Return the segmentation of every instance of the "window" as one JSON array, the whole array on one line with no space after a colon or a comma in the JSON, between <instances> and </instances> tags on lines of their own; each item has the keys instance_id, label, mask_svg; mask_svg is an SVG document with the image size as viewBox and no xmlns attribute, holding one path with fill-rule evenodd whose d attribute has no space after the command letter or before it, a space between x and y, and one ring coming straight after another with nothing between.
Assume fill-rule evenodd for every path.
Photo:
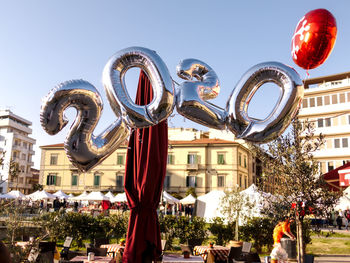
<instances>
[{"instance_id":1,"label":"window","mask_svg":"<svg viewBox=\"0 0 350 263\"><path fill-rule=\"evenodd\" d=\"M325 96L324 97L324 103L325 105L329 105L330 103L330 99L329 95Z\"/></svg>"},{"instance_id":2,"label":"window","mask_svg":"<svg viewBox=\"0 0 350 263\"><path fill-rule=\"evenodd\" d=\"M244 154L244 168L247 168L247 158Z\"/></svg>"},{"instance_id":3,"label":"window","mask_svg":"<svg viewBox=\"0 0 350 263\"><path fill-rule=\"evenodd\" d=\"M331 161L327 163L328 168L328 172L334 169L333 161Z\"/></svg>"},{"instance_id":4,"label":"window","mask_svg":"<svg viewBox=\"0 0 350 263\"><path fill-rule=\"evenodd\" d=\"M342 146L343 148L347 148L348 146L348 138L342 138Z\"/></svg>"},{"instance_id":5,"label":"window","mask_svg":"<svg viewBox=\"0 0 350 263\"><path fill-rule=\"evenodd\" d=\"M77 186L78 184L78 175L76 174L72 174L71 179L71 185L73 186Z\"/></svg>"},{"instance_id":6,"label":"window","mask_svg":"<svg viewBox=\"0 0 350 263\"><path fill-rule=\"evenodd\" d=\"M238 160L240 166L242 166L242 155L243 154L239 153Z\"/></svg>"},{"instance_id":7,"label":"window","mask_svg":"<svg viewBox=\"0 0 350 263\"><path fill-rule=\"evenodd\" d=\"M217 164L225 164L225 155L222 153L218 153L217 156Z\"/></svg>"},{"instance_id":8,"label":"window","mask_svg":"<svg viewBox=\"0 0 350 263\"><path fill-rule=\"evenodd\" d=\"M23 142L23 146L26 150L27 148L27 143L25 142Z\"/></svg>"},{"instance_id":9,"label":"window","mask_svg":"<svg viewBox=\"0 0 350 263\"><path fill-rule=\"evenodd\" d=\"M47 180L46 184L49 185L56 185L57 178L57 174L49 174L48 173Z\"/></svg>"},{"instance_id":10,"label":"window","mask_svg":"<svg viewBox=\"0 0 350 263\"><path fill-rule=\"evenodd\" d=\"M190 164L197 164L197 154L194 154L190 153L189 155L188 153L188 158L187 163Z\"/></svg>"},{"instance_id":11,"label":"window","mask_svg":"<svg viewBox=\"0 0 350 263\"><path fill-rule=\"evenodd\" d=\"M164 179L163 189L164 188L169 188L170 186L170 175L166 175Z\"/></svg>"},{"instance_id":12,"label":"window","mask_svg":"<svg viewBox=\"0 0 350 263\"><path fill-rule=\"evenodd\" d=\"M116 178L116 186L119 187L123 187L124 182L124 178L123 177L125 176L121 175L117 175Z\"/></svg>"},{"instance_id":13,"label":"window","mask_svg":"<svg viewBox=\"0 0 350 263\"><path fill-rule=\"evenodd\" d=\"M347 101L350 102L350 92L348 92L347 95Z\"/></svg>"},{"instance_id":14,"label":"window","mask_svg":"<svg viewBox=\"0 0 350 263\"><path fill-rule=\"evenodd\" d=\"M117 157L117 164L120 165L124 165L124 155L122 154L118 154Z\"/></svg>"},{"instance_id":15,"label":"window","mask_svg":"<svg viewBox=\"0 0 350 263\"><path fill-rule=\"evenodd\" d=\"M330 127L331 125L331 118L325 118L325 125L326 127Z\"/></svg>"},{"instance_id":16,"label":"window","mask_svg":"<svg viewBox=\"0 0 350 263\"><path fill-rule=\"evenodd\" d=\"M194 176L187 176L186 179L186 187L196 187L196 177Z\"/></svg>"},{"instance_id":17,"label":"window","mask_svg":"<svg viewBox=\"0 0 350 263\"><path fill-rule=\"evenodd\" d=\"M317 106L322 106L323 104L322 97L317 97Z\"/></svg>"},{"instance_id":18,"label":"window","mask_svg":"<svg viewBox=\"0 0 350 263\"><path fill-rule=\"evenodd\" d=\"M248 179L246 175L245 178L244 188L247 188L248 186Z\"/></svg>"},{"instance_id":19,"label":"window","mask_svg":"<svg viewBox=\"0 0 350 263\"><path fill-rule=\"evenodd\" d=\"M174 157L176 157L172 154L168 154L167 160L167 164L174 164Z\"/></svg>"},{"instance_id":20,"label":"window","mask_svg":"<svg viewBox=\"0 0 350 263\"><path fill-rule=\"evenodd\" d=\"M337 104L338 102L338 98L337 94L333 94L335 95L332 95L332 104Z\"/></svg>"},{"instance_id":21,"label":"window","mask_svg":"<svg viewBox=\"0 0 350 263\"><path fill-rule=\"evenodd\" d=\"M345 93L341 93L340 95L339 93L339 102L341 103L345 103Z\"/></svg>"},{"instance_id":22,"label":"window","mask_svg":"<svg viewBox=\"0 0 350 263\"><path fill-rule=\"evenodd\" d=\"M323 123L323 119L322 118L318 118L320 119L317 119L317 124L318 128L324 127Z\"/></svg>"},{"instance_id":23,"label":"window","mask_svg":"<svg viewBox=\"0 0 350 263\"><path fill-rule=\"evenodd\" d=\"M57 165L58 158L58 154L51 154L50 159L50 165Z\"/></svg>"},{"instance_id":24,"label":"window","mask_svg":"<svg viewBox=\"0 0 350 263\"><path fill-rule=\"evenodd\" d=\"M26 160L26 154L22 154L21 157L22 160Z\"/></svg>"},{"instance_id":25,"label":"window","mask_svg":"<svg viewBox=\"0 0 350 263\"><path fill-rule=\"evenodd\" d=\"M100 175L98 174L94 174L94 186L100 186Z\"/></svg>"},{"instance_id":26,"label":"window","mask_svg":"<svg viewBox=\"0 0 350 263\"><path fill-rule=\"evenodd\" d=\"M13 157L14 159L17 158L17 152L13 152Z\"/></svg>"},{"instance_id":27,"label":"window","mask_svg":"<svg viewBox=\"0 0 350 263\"><path fill-rule=\"evenodd\" d=\"M23 165L20 166L20 170L23 174L25 171L25 166Z\"/></svg>"},{"instance_id":28,"label":"window","mask_svg":"<svg viewBox=\"0 0 350 263\"><path fill-rule=\"evenodd\" d=\"M334 148L340 148L340 139L334 139Z\"/></svg>"},{"instance_id":29,"label":"window","mask_svg":"<svg viewBox=\"0 0 350 263\"><path fill-rule=\"evenodd\" d=\"M305 108L309 107L308 106L308 100L307 99L303 99L302 107Z\"/></svg>"},{"instance_id":30,"label":"window","mask_svg":"<svg viewBox=\"0 0 350 263\"><path fill-rule=\"evenodd\" d=\"M315 107L315 98L309 98L309 106L311 107Z\"/></svg>"},{"instance_id":31,"label":"window","mask_svg":"<svg viewBox=\"0 0 350 263\"><path fill-rule=\"evenodd\" d=\"M240 173L239 178L239 187L242 187L242 176Z\"/></svg>"},{"instance_id":32,"label":"window","mask_svg":"<svg viewBox=\"0 0 350 263\"><path fill-rule=\"evenodd\" d=\"M220 187L224 187L225 186L225 182L224 181L225 177L222 175L218 175L217 180L217 186Z\"/></svg>"}]
</instances>

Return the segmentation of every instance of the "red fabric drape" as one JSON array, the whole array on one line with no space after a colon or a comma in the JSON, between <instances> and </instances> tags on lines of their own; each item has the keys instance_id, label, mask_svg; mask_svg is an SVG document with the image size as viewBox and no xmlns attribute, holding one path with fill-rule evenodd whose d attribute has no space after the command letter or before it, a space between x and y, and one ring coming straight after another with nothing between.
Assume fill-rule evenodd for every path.
<instances>
[{"instance_id":1,"label":"red fabric drape","mask_svg":"<svg viewBox=\"0 0 350 263\"><path fill-rule=\"evenodd\" d=\"M127 154L127 158L125 176L125 190L131 212L130 217L125 249L123 257L123 262L134 263L142 262L142 254L147 249L152 250L153 260L162 253L159 225L156 211L159 203L166 171L166 166L168 146L168 136L167 121L163 121L157 125L147 128L134 130L130 136L129 147ZM136 104L141 105L145 105L152 101L153 96L152 87L146 74L142 70L139 79L138 88L136 96Z\"/></svg>"}]
</instances>

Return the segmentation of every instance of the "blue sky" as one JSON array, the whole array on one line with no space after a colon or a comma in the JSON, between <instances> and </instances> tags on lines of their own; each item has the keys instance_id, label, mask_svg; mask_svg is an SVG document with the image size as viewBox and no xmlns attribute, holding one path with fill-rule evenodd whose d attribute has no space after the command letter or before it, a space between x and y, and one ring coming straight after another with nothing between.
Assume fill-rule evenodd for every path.
<instances>
[{"instance_id":1,"label":"blue sky","mask_svg":"<svg viewBox=\"0 0 350 263\"><path fill-rule=\"evenodd\" d=\"M310 77L315 77L349 71L350 48L350 1L345 0L329 1L314 0L310 1L205 1L157 1L77 0L73 1L13 0L0 2L0 30L1 34L0 49L0 108L9 107L15 113L33 122L33 137L37 139L37 146L48 144L63 142L67 129L53 137L46 134L40 126L39 117L41 99L58 83L72 79L84 79L95 85L102 95L104 102L104 111L96 132L101 131L115 119L107 101L101 82L103 68L108 59L116 52L129 46L143 46L157 51L166 64L173 78L178 82L182 82L176 75L176 66L180 60L187 58L196 58L204 61L216 71L221 83L221 92L213 102L224 108L228 97L240 77L253 65L268 61L278 61L294 67L304 79L306 72L294 64L290 54L291 39L296 25L300 18L309 11L318 8L326 8L336 17L338 29L338 36L333 52L325 63L318 68L310 71ZM256 117L267 114L277 94L265 87L255 99L250 111ZM201 129L207 128L178 116L171 120L170 126L194 127ZM138 73L136 69L127 74L128 90L134 97ZM39 168L40 153L36 147L35 167ZM70 116L75 112L70 111Z\"/></svg>"}]
</instances>

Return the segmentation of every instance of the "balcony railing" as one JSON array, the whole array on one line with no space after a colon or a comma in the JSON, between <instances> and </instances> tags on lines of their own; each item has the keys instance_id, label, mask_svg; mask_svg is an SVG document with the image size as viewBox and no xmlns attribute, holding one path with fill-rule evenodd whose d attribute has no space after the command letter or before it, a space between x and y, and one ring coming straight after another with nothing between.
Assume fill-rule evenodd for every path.
<instances>
[{"instance_id":1,"label":"balcony railing","mask_svg":"<svg viewBox=\"0 0 350 263\"><path fill-rule=\"evenodd\" d=\"M186 170L198 170L199 165L196 163L194 164L187 164L186 168L188 169Z\"/></svg>"}]
</instances>

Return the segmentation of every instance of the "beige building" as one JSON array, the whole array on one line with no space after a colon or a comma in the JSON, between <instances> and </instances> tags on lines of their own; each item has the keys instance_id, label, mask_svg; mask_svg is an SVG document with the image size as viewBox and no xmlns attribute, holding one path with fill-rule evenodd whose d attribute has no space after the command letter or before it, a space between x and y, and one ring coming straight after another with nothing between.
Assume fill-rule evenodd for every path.
<instances>
[{"instance_id":1,"label":"beige building","mask_svg":"<svg viewBox=\"0 0 350 263\"><path fill-rule=\"evenodd\" d=\"M304 99L302 104L302 108L299 113L299 118L302 120L307 119L313 122L316 129L315 134L321 133L325 135L326 143L324 147L313 155L319 160L321 173L325 173L338 167L350 161L350 147L349 149L350 138L350 72L346 72L340 74L325 76L306 80L304 85L305 89Z\"/></svg>"},{"instance_id":2,"label":"beige building","mask_svg":"<svg viewBox=\"0 0 350 263\"><path fill-rule=\"evenodd\" d=\"M234 138L232 134L214 131L204 132L193 129L169 128L169 144L167 174L164 183L164 189L171 193L176 192L184 196L189 187L194 187L198 195L204 194L212 190L224 190L236 185L238 185L245 189L256 180L255 171L255 160L252 156L247 147L238 141L228 140ZM81 192L85 190L90 191L105 191L110 190L116 192L123 192L126 151L126 146L123 146L118 149L101 164L88 173L79 173L76 169L69 161L63 149L63 144L57 144L55 145L41 146L42 152L40 172L40 180L43 185L45 190L50 191L62 190L66 192ZM215 138L221 137L226 139Z\"/></svg>"}]
</instances>

